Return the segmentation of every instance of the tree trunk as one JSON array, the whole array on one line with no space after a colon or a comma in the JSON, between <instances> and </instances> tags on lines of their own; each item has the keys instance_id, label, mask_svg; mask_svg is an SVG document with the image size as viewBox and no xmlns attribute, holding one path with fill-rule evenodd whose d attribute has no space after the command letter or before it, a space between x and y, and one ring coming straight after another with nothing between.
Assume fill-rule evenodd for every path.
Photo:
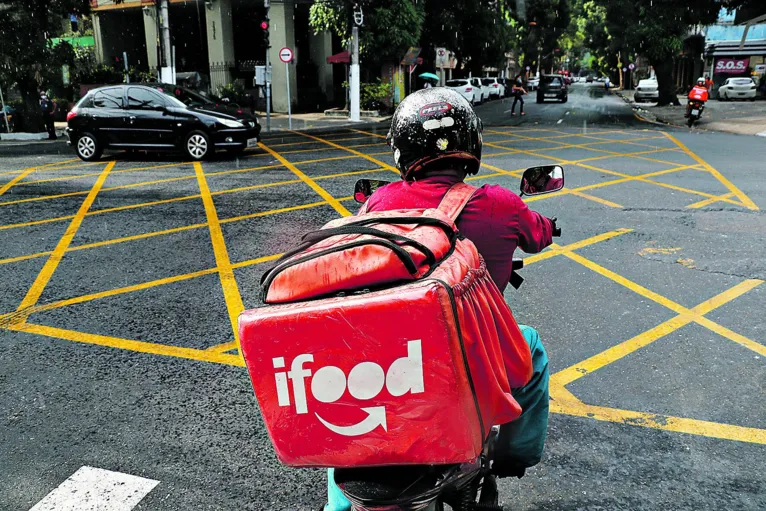
<instances>
[{"instance_id":1,"label":"tree trunk","mask_svg":"<svg viewBox=\"0 0 766 511\"><path fill-rule=\"evenodd\" d=\"M659 95L658 106L677 105L681 105L677 97L675 84L673 78L673 64L671 56L663 59L653 60L651 62L655 71L658 84Z\"/></svg>"},{"instance_id":2,"label":"tree trunk","mask_svg":"<svg viewBox=\"0 0 766 511\"><path fill-rule=\"evenodd\" d=\"M33 79L18 81L18 86L23 102L21 106L21 115L22 127L17 131L36 133L45 131L40 104L40 98L37 86L37 82Z\"/></svg>"}]
</instances>

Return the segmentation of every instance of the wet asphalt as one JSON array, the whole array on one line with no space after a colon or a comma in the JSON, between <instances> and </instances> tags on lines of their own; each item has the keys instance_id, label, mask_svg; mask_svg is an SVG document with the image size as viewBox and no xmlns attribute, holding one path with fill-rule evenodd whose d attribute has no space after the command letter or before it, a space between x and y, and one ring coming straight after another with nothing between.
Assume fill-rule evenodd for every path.
<instances>
[{"instance_id":1,"label":"wet asphalt","mask_svg":"<svg viewBox=\"0 0 766 511\"><path fill-rule=\"evenodd\" d=\"M507 174L536 164L559 163L565 167L567 192L530 199L529 206L559 220L564 235L555 241L567 250L546 258L528 259L522 288L505 292L518 321L538 328L549 354L552 379L552 412L545 457L524 479L501 481L502 500L512 510L701 509L766 509L766 322L765 315L766 183L763 172L766 138L660 129L637 120L627 104L597 87L577 84L566 104L526 102L526 116L509 116L510 100L494 100L476 108L485 125L484 169L471 184L494 183L518 189L518 177ZM234 338L229 313L237 298L223 288L213 245L218 236L202 196L200 174L179 155L107 154L98 164L84 164L72 154L0 154L0 480L0 510L27 510L82 466L94 466L160 481L135 510L318 510L326 497L322 471L281 467L271 447L246 373L235 351L223 351ZM241 300L246 308L259 305L259 280L271 257L290 248L298 236L339 216L339 211L272 155L259 148L238 158L222 155L201 165ZM264 142L353 213L352 186L361 177L393 180L392 158L384 143L385 125L359 131L350 128L264 135Z\"/></svg>"}]
</instances>

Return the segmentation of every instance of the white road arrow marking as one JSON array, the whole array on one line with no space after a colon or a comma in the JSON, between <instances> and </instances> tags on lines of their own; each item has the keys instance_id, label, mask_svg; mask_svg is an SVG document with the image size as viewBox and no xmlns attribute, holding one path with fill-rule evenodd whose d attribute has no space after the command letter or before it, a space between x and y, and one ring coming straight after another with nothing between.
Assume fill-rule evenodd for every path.
<instances>
[{"instance_id":1,"label":"white road arrow marking","mask_svg":"<svg viewBox=\"0 0 766 511\"><path fill-rule=\"evenodd\" d=\"M349 426L338 426L328 422L315 413L316 416L327 428L336 433L345 436L358 436L366 434L372 431L380 425L387 432L386 413L385 406L376 407L362 408L360 409L369 415L369 416L357 424Z\"/></svg>"}]
</instances>

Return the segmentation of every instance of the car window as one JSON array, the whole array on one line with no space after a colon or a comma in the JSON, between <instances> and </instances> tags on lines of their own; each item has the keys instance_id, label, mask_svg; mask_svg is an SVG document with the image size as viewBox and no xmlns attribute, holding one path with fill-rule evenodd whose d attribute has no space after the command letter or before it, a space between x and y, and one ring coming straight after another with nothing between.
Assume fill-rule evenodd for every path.
<instances>
[{"instance_id":1,"label":"car window","mask_svg":"<svg viewBox=\"0 0 766 511\"><path fill-rule=\"evenodd\" d=\"M542 84L557 85L559 86L563 84L560 78L561 77L556 76L546 76L542 77Z\"/></svg>"},{"instance_id":2,"label":"car window","mask_svg":"<svg viewBox=\"0 0 766 511\"><path fill-rule=\"evenodd\" d=\"M490 85L494 84L494 79L488 78L486 78L482 80L482 83L485 85Z\"/></svg>"},{"instance_id":3,"label":"car window","mask_svg":"<svg viewBox=\"0 0 766 511\"><path fill-rule=\"evenodd\" d=\"M122 108L123 106L122 87L113 87L115 88L103 89L96 92L93 97L93 105L98 108Z\"/></svg>"},{"instance_id":4,"label":"car window","mask_svg":"<svg viewBox=\"0 0 766 511\"><path fill-rule=\"evenodd\" d=\"M754 82L749 78L736 78L738 79L733 79L732 82L737 85L750 85Z\"/></svg>"},{"instance_id":5,"label":"car window","mask_svg":"<svg viewBox=\"0 0 766 511\"><path fill-rule=\"evenodd\" d=\"M468 84L468 80L448 80L445 84L449 87L457 87L464 86Z\"/></svg>"},{"instance_id":6,"label":"car window","mask_svg":"<svg viewBox=\"0 0 766 511\"><path fill-rule=\"evenodd\" d=\"M81 108L89 108L93 106L93 96L92 94L88 94L82 98L76 103L76 107Z\"/></svg>"},{"instance_id":7,"label":"car window","mask_svg":"<svg viewBox=\"0 0 766 511\"><path fill-rule=\"evenodd\" d=\"M165 100L160 96L147 89L139 87L128 87L128 108L147 108L153 105L165 106Z\"/></svg>"}]
</instances>

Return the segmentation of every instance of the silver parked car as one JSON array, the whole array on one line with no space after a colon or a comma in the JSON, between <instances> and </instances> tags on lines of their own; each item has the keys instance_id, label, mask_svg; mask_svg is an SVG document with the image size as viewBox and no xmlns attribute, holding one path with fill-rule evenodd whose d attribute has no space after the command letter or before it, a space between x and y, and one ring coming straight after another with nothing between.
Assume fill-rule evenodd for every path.
<instances>
[{"instance_id":1,"label":"silver parked car","mask_svg":"<svg viewBox=\"0 0 766 511\"><path fill-rule=\"evenodd\" d=\"M653 79L648 79L644 80L640 80L635 90L634 97L635 102L650 101L656 101L659 99L658 82Z\"/></svg>"}]
</instances>

